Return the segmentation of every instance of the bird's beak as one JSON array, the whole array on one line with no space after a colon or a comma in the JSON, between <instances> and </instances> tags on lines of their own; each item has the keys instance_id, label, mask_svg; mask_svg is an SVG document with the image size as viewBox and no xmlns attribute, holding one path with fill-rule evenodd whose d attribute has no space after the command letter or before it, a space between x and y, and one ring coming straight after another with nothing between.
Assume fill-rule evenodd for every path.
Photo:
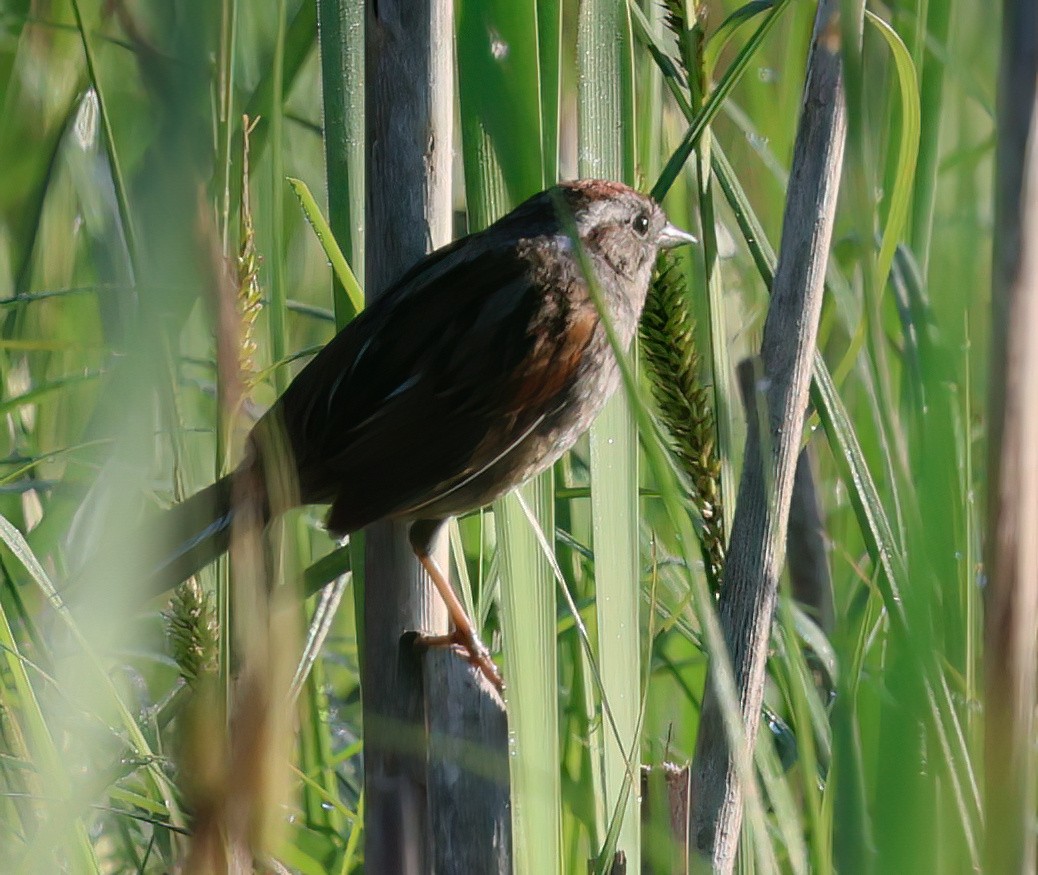
<instances>
[{"instance_id":1,"label":"bird's beak","mask_svg":"<svg viewBox=\"0 0 1038 875\"><path fill-rule=\"evenodd\" d=\"M697 238L691 234L679 228L668 222L661 231L658 240L658 246L663 249L668 249L687 244L694 244L698 242Z\"/></svg>"}]
</instances>

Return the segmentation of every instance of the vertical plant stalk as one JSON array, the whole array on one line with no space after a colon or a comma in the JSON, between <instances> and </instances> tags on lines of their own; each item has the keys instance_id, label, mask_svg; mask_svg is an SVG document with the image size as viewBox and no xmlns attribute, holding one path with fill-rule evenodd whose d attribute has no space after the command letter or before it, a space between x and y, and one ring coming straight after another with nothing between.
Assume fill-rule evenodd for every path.
<instances>
[{"instance_id":1,"label":"vertical plant stalk","mask_svg":"<svg viewBox=\"0 0 1038 875\"><path fill-rule=\"evenodd\" d=\"M603 737L604 804L609 815L632 779L628 763L632 761L636 773L639 755L637 731L641 693L639 608L638 445L635 423L624 393L617 393L599 416L590 431L592 528L595 553L596 608L598 627L598 655L604 698L609 703L619 735L619 741L607 732ZM581 4L578 25L578 169L580 177L603 177L633 182L634 148L631 32L625 4L619 0L589 0ZM627 794L617 848L637 866L640 859L640 821L638 810L640 787L636 783Z\"/></svg>"},{"instance_id":2,"label":"vertical plant stalk","mask_svg":"<svg viewBox=\"0 0 1038 875\"><path fill-rule=\"evenodd\" d=\"M989 578L986 619L987 693L985 760L987 845L986 869L992 872L1030 872L1036 867L1033 815L1035 785L1034 722L1038 616L1038 552L1034 536L1038 526L1038 385L1033 377L1038 369L1038 259L1031 243L1038 232L1038 115L1036 84L1038 69L1038 13L1033 3L1008 0L1003 5L1002 65L1000 75L994 247L990 437L988 562Z\"/></svg>"},{"instance_id":3,"label":"vertical plant stalk","mask_svg":"<svg viewBox=\"0 0 1038 875\"><path fill-rule=\"evenodd\" d=\"M276 363L283 362L287 353L287 297L285 263L284 198L286 183L283 160L284 98L283 80L286 21L286 0L278 0L275 48L273 62L273 95L270 120L272 181L271 196L272 231L270 289L271 306L268 310L272 359ZM287 368L277 366L272 374L278 396L285 391L289 383Z\"/></svg>"},{"instance_id":4,"label":"vertical plant stalk","mask_svg":"<svg viewBox=\"0 0 1038 875\"><path fill-rule=\"evenodd\" d=\"M228 608L231 630L221 630L222 678L208 692L217 692L222 702L210 701L218 715L195 713L193 731L203 734L213 750L222 748L221 767L195 799L198 816L186 869L193 872L251 872L253 860L265 858L276 844L277 825L286 787L287 748L293 739L289 712L280 706L287 693L295 652L290 589L271 585L275 577L263 547L263 516L261 495L269 488L275 496L293 491L282 447L272 440L263 450L269 461L262 486L252 475L236 476L231 486L235 515L230 539L231 581L222 606ZM206 206L199 201L199 238L208 241L210 273L205 287L215 289L216 331L216 359L221 426L231 435L247 388L243 359L243 342L248 343L248 302L255 297L251 240L242 240L242 259L233 273L219 246L219 234ZM252 234L247 201L243 203L243 233ZM194 774L207 771L195 760Z\"/></svg>"},{"instance_id":5,"label":"vertical plant stalk","mask_svg":"<svg viewBox=\"0 0 1038 875\"><path fill-rule=\"evenodd\" d=\"M734 441L732 424L731 375L725 301L715 223L711 162L712 130L706 127L696 146L696 176L709 320L709 347L717 457L720 464L718 480L720 496L719 506L722 549L726 532L730 532L734 505L734 474L731 463ZM688 70L693 105L706 106L712 71L706 69L703 51L705 8L700 2L694 2L690 11L693 21L681 40L685 63Z\"/></svg>"},{"instance_id":6,"label":"vertical plant stalk","mask_svg":"<svg viewBox=\"0 0 1038 875\"><path fill-rule=\"evenodd\" d=\"M481 675L459 669L459 656L448 649L436 649L423 656L423 672L428 706L429 787L428 791L430 828L433 855L430 870L440 875L470 875L474 873L512 873L512 835L509 804L510 798L509 764L507 755L508 725L506 713L499 700L488 695Z\"/></svg>"},{"instance_id":7,"label":"vertical plant stalk","mask_svg":"<svg viewBox=\"0 0 1038 875\"><path fill-rule=\"evenodd\" d=\"M916 68L922 70L920 85L921 118L919 151L912 198L911 229L911 244L923 276L927 276L932 236L940 153L939 146L946 61L924 47L927 37L943 48L947 46L953 8L957 0L928 3L926 21L921 34L922 47L916 59Z\"/></svg>"},{"instance_id":8,"label":"vertical plant stalk","mask_svg":"<svg viewBox=\"0 0 1038 875\"><path fill-rule=\"evenodd\" d=\"M223 252L225 256L229 255L231 219L231 194L233 167L232 148L234 127L238 117L233 114L235 79L234 75L237 40L237 19L238 5L237 0L222 0L221 9L220 45L218 63L218 113L219 132L218 157L220 164L220 226Z\"/></svg>"},{"instance_id":9,"label":"vertical plant stalk","mask_svg":"<svg viewBox=\"0 0 1038 875\"><path fill-rule=\"evenodd\" d=\"M760 719L766 662L779 575L784 561L786 529L811 375L845 141L846 118L842 83L838 0L822 0L817 13L783 223L782 244L762 344L764 417L758 441L749 436L718 612L735 674L747 756L753 751ZM689 841L716 871L727 873L733 870L742 817L742 794L712 675L705 698L690 780Z\"/></svg>"},{"instance_id":10,"label":"vertical plant stalk","mask_svg":"<svg viewBox=\"0 0 1038 875\"><path fill-rule=\"evenodd\" d=\"M501 620L509 681L511 769L515 872L524 873L559 870L561 857L562 800L559 725L557 630L554 569L550 558L542 548L535 526L551 541L554 531L554 503L553 472L548 470L495 503L494 512L501 571ZM524 512L524 501L531 516Z\"/></svg>"},{"instance_id":11,"label":"vertical plant stalk","mask_svg":"<svg viewBox=\"0 0 1038 875\"><path fill-rule=\"evenodd\" d=\"M365 165L366 151L364 4L353 0L317 0L315 5L321 67L328 224L333 238L355 277L364 278ZM364 574L364 533L356 533L350 538L349 547L355 618L363 616ZM337 270L333 270L332 298L337 330L341 330L354 315L357 309L344 287ZM322 690L312 672L307 679L307 698L313 712L321 707ZM341 595L348 579L343 575L337 578L321 598L332 600ZM321 742L322 732L312 736L318 746ZM324 774L335 782L328 769ZM316 800L316 794L308 793L308 797ZM301 15L309 4L300 7Z\"/></svg>"},{"instance_id":12,"label":"vertical plant stalk","mask_svg":"<svg viewBox=\"0 0 1038 875\"><path fill-rule=\"evenodd\" d=\"M562 801L559 734L546 728L559 726L556 600L556 585L551 558L542 547L535 526L551 540L555 528L553 474L549 469L495 502L493 515L500 575L499 609L510 706L507 724L500 714L500 747L492 750L484 741L484 765L501 766L500 783L477 784L487 815L502 816L499 858L475 867L470 859L467 871L551 872L560 870ZM542 90L543 70L558 70L549 55L558 44L541 45L535 0L487 2L463 5L458 22L458 75L468 231L481 231L525 197L555 181L555 134L546 140L544 131L558 126L551 113L557 113L557 100L541 100L543 92L558 93L557 77L550 78ZM524 54L506 70L486 39L489 32L509 48L509 55ZM529 520L521 503L525 500L535 517Z\"/></svg>"},{"instance_id":13,"label":"vertical plant stalk","mask_svg":"<svg viewBox=\"0 0 1038 875\"><path fill-rule=\"evenodd\" d=\"M831 636L834 626L834 606L821 511L816 490L810 448L808 444L800 451L793 483L786 539L787 561L791 594L826 634ZM757 383L759 376L757 359L749 358L741 361L736 370L748 433L754 432L759 428Z\"/></svg>"},{"instance_id":14,"label":"vertical plant stalk","mask_svg":"<svg viewBox=\"0 0 1038 875\"><path fill-rule=\"evenodd\" d=\"M317 8L322 78L323 115L325 131L324 142L327 173L328 220L335 239L355 276L364 278L364 191L365 169L364 42L364 5L350 0L318 0ZM337 279L333 279L333 297L337 328L342 328L345 321L343 314L344 290ZM346 314L352 314L354 308L346 306Z\"/></svg>"},{"instance_id":15,"label":"vertical plant stalk","mask_svg":"<svg viewBox=\"0 0 1038 875\"><path fill-rule=\"evenodd\" d=\"M355 277L364 278L364 254L366 131L365 95L365 5L355 0L316 0L316 10L321 66L328 219L331 235ZM351 536L348 547L353 589L355 618L363 617L365 556L364 534L358 531ZM357 307L344 287L338 270L333 270L332 298L337 330L341 330L356 312ZM331 586L335 589L322 598L332 598L346 586L346 576L340 576ZM319 694L313 680L308 679L309 699ZM363 624L358 629L358 644L363 648ZM301 15L309 4L304 3L300 10Z\"/></svg>"},{"instance_id":16,"label":"vertical plant stalk","mask_svg":"<svg viewBox=\"0 0 1038 875\"><path fill-rule=\"evenodd\" d=\"M480 794L452 794L450 779L454 770L435 762L426 772L426 758L452 746L431 744L425 731L461 725L440 711L489 706L473 699L488 696L486 684L471 682L472 668L459 659L429 660L424 667L427 702L423 702L423 666L404 634L411 629L434 633L447 632L446 608L415 560L404 523L382 522L365 531L365 592L378 597L364 597L361 666L365 747L366 867L374 872L413 873L458 871L441 853L467 829L471 844L494 850L477 836L476 809L484 803ZM452 223L453 15L450 0L425 0L409 3L371 0L366 6L365 95L367 154L366 291L374 298L426 252L449 241ZM433 553L440 568L448 568L446 538L441 538ZM450 699L433 695L445 689L453 690ZM439 672L460 675L456 678L438 677Z\"/></svg>"}]
</instances>

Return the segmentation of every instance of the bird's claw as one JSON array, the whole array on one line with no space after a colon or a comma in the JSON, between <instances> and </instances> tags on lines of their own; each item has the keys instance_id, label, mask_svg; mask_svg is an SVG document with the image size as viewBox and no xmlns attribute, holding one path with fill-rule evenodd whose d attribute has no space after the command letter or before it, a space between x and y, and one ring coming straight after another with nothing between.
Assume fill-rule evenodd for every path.
<instances>
[{"instance_id":1,"label":"bird's claw","mask_svg":"<svg viewBox=\"0 0 1038 875\"><path fill-rule=\"evenodd\" d=\"M479 670L499 694L503 694L505 687L502 675L492 659L488 648L472 630L468 634L454 627L450 633L443 635L433 635L419 634L415 644L419 647L449 647L455 650L468 662Z\"/></svg>"}]
</instances>

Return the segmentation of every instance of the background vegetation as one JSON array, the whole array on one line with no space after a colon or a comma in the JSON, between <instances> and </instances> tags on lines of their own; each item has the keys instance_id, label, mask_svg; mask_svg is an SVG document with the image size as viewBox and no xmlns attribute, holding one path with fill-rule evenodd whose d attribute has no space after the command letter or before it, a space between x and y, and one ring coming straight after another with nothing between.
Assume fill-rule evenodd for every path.
<instances>
[{"instance_id":1,"label":"background vegetation","mask_svg":"<svg viewBox=\"0 0 1038 875\"><path fill-rule=\"evenodd\" d=\"M226 794L251 793L255 840L271 858L298 872L353 872L364 868L357 636L352 599L344 598L298 689L298 734L274 727L292 768L263 781L218 742L227 673L226 564L201 575L213 611L213 649L194 656L192 685L172 657L165 599L141 605L134 573L140 517L202 487L232 466L246 424L353 309L332 295L328 257L286 178L302 180L325 210L325 149L314 3L7 1L0 8L0 370L4 424L0 495L4 542L0 621L0 828L6 857L29 871L164 871L187 855L188 810ZM816 394L808 433L831 568L834 622L824 629L782 595L757 764L765 803L748 817L743 865L768 871L970 871L981 861L981 556L997 30L984 4L921 0L870 7L861 49L848 55L849 143L819 346L833 379L833 395ZM558 177L616 175L649 191L697 118L701 135L663 203L672 220L701 235L702 248L681 255L672 276L693 317L701 392L716 404L715 507L730 515L745 426L733 365L758 349L815 6L803 1L631 5L465 1L457 4L457 232L478 228ZM631 465L639 456L633 433L592 438L559 464L534 501L577 615L559 590L517 498L459 521L451 534L455 571L490 639L502 628L514 712L538 715L518 738L513 774L520 810L544 818L516 831L516 858L528 872L579 871L617 845L659 872L672 871L673 838L659 770L692 756L705 672L701 621L707 566L667 501L679 497L702 534L705 486L660 474L656 435L642 431L640 519L624 519L608 494L628 487L596 457L615 439ZM248 330L239 358L244 392L234 416L221 416L213 328L229 263ZM284 521L287 579L308 567L311 585L335 576L318 507ZM282 659L294 665L327 604L281 605ZM615 725L653 772L639 827ZM669 379L643 367L636 409ZM339 244L362 280L360 226ZM524 650L509 646L510 628L539 628ZM333 209L362 205L362 178ZM243 114L255 121L243 161ZM616 556L633 521L638 543Z\"/></svg>"}]
</instances>

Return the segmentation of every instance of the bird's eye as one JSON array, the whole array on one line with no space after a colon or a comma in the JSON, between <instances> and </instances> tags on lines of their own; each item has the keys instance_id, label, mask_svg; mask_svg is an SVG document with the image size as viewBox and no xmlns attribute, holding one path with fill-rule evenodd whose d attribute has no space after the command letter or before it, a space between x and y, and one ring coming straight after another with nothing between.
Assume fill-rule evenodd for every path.
<instances>
[{"instance_id":1,"label":"bird's eye","mask_svg":"<svg viewBox=\"0 0 1038 875\"><path fill-rule=\"evenodd\" d=\"M632 226L637 235L644 237L648 232L650 223L648 216L644 213L639 213L632 221Z\"/></svg>"}]
</instances>

